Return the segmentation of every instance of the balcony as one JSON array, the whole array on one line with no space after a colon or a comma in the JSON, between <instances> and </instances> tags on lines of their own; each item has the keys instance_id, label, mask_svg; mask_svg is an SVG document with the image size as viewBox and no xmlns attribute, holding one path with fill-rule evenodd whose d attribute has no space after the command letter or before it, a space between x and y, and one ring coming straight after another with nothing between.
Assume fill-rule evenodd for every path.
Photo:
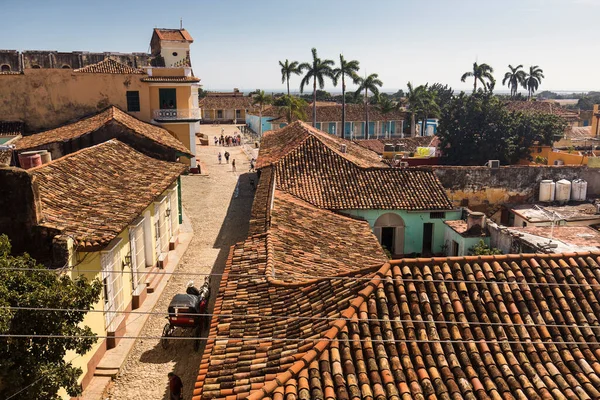
<instances>
[{"instance_id":1,"label":"balcony","mask_svg":"<svg viewBox=\"0 0 600 400\"><path fill-rule=\"evenodd\" d=\"M159 109L153 111L153 119L158 122L195 122L201 120L201 113L199 108L195 109Z\"/></svg>"}]
</instances>

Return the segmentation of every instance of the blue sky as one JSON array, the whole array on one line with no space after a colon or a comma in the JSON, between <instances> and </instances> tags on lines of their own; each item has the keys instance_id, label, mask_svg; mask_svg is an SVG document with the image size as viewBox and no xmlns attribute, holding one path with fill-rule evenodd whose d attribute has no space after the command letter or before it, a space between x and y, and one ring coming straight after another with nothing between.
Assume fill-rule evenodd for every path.
<instances>
[{"instance_id":1,"label":"blue sky","mask_svg":"<svg viewBox=\"0 0 600 400\"><path fill-rule=\"evenodd\" d=\"M600 53L597 42L600 31L600 0L466 0L462 1L438 0L403 1L399 0L312 0L294 1L248 0L142 1L32 0L26 1L0 0L3 17L0 26L0 49L34 50L147 52L153 27L179 27L179 19L195 39L191 52L194 71L206 89L250 89L284 90L277 61L287 59L309 61L311 47L316 47L320 57L338 60L341 51L346 58L360 60L363 73L378 73L387 90L405 88L408 80L416 84L439 82L446 83L457 89L469 89L472 84L460 82L460 77L476 60L494 66L498 89L508 64L540 65L546 76L540 90L600 90ZM301 79L294 76L290 86L297 88Z\"/></svg>"}]
</instances>

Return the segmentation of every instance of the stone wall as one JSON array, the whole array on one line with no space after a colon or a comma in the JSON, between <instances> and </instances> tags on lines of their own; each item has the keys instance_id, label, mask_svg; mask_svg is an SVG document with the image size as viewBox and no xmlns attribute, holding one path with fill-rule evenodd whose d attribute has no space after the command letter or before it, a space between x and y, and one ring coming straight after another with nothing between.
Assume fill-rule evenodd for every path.
<instances>
[{"instance_id":1,"label":"stone wall","mask_svg":"<svg viewBox=\"0 0 600 400\"><path fill-rule=\"evenodd\" d=\"M600 197L600 170L583 166L508 166L492 169L488 167L444 166L436 166L432 169L444 187L450 199L455 206L467 206L472 209L490 213L490 209L505 204L531 203L537 201L539 193L540 182L545 179L551 179L555 181L562 179L572 180L576 178L584 179L588 183L587 192L588 197Z\"/></svg>"}]
</instances>

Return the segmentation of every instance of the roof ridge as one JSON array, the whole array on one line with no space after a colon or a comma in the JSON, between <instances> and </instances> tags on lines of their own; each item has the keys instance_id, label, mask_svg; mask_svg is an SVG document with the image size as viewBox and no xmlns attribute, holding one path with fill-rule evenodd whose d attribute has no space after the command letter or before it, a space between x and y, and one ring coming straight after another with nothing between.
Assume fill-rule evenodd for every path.
<instances>
[{"instance_id":1,"label":"roof ridge","mask_svg":"<svg viewBox=\"0 0 600 400\"><path fill-rule=\"evenodd\" d=\"M390 265L399 265L419 263L428 263L453 262L473 262L477 261L481 262L500 261L510 261L523 260L527 258L556 259L560 258L575 257L600 256L600 250L596 251L579 252L567 253L552 253L548 254L544 253L528 253L512 254L490 255L464 256L431 257L429 258L404 258L390 261Z\"/></svg>"},{"instance_id":2,"label":"roof ridge","mask_svg":"<svg viewBox=\"0 0 600 400\"><path fill-rule=\"evenodd\" d=\"M115 138L87 147L78 150L72 153L67 154L59 158L54 159L49 162L26 170L30 174L37 171L41 170L51 165L56 164L61 161L63 161L79 154L83 152L89 151L94 148L114 143L119 143L130 148L135 151L141 154L143 154L127 145L126 143L122 142Z\"/></svg>"},{"instance_id":3,"label":"roof ridge","mask_svg":"<svg viewBox=\"0 0 600 400\"><path fill-rule=\"evenodd\" d=\"M321 338L315 339L317 342L312 349L304 352L304 356L292 364L288 369L283 372L277 373L271 381L267 382L260 388L246 396L246 400L260 400L267 396L279 387L285 385L287 381L298 375L300 371L307 367L328 348L342 330L346 326L348 321L358 312L359 308L380 284L392 267L389 262L381 266L374 276L356 296L350 303L349 307L340 313L340 317L333 322L331 327L325 331Z\"/></svg>"}]
</instances>

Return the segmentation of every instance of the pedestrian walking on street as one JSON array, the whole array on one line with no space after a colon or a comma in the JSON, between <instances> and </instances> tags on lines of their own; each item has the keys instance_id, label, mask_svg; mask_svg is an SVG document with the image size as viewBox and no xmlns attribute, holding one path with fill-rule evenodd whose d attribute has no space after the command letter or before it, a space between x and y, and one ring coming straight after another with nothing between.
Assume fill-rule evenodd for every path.
<instances>
[{"instance_id":1,"label":"pedestrian walking on street","mask_svg":"<svg viewBox=\"0 0 600 400\"><path fill-rule=\"evenodd\" d=\"M220 165L222 162L222 156L220 152L218 154L218 161Z\"/></svg>"},{"instance_id":2,"label":"pedestrian walking on street","mask_svg":"<svg viewBox=\"0 0 600 400\"><path fill-rule=\"evenodd\" d=\"M218 139L215 135L214 137L214 144L216 147L218 143Z\"/></svg>"},{"instance_id":3,"label":"pedestrian walking on street","mask_svg":"<svg viewBox=\"0 0 600 400\"><path fill-rule=\"evenodd\" d=\"M229 152L225 151L224 155L226 160L226 163L229 163L229 159L230 155Z\"/></svg>"},{"instance_id":4,"label":"pedestrian walking on street","mask_svg":"<svg viewBox=\"0 0 600 400\"><path fill-rule=\"evenodd\" d=\"M236 170L235 159L232 159L232 170L235 174Z\"/></svg>"},{"instance_id":5,"label":"pedestrian walking on street","mask_svg":"<svg viewBox=\"0 0 600 400\"><path fill-rule=\"evenodd\" d=\"M183 384L180 378L172 372L168 373L169 384L170 400L179 400L183 399L182 388L183 390Z\"/></svg>"}]
</instances>

